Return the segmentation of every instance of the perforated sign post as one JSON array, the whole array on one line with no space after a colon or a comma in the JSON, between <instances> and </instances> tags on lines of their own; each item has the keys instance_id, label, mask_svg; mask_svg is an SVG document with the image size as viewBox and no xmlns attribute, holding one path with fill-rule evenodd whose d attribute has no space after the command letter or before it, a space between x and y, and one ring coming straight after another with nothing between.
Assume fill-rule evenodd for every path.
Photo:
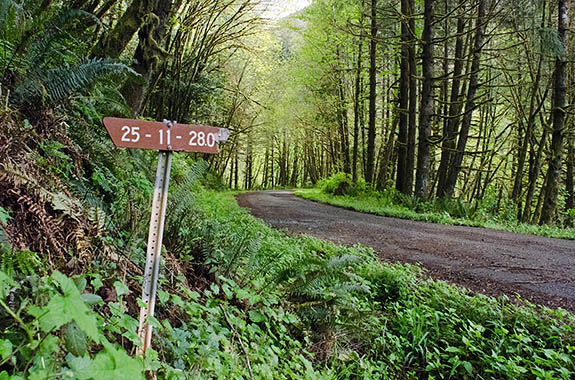
<instances>
[{"instance_id":1,"label":"perforated sign post","mask_svg":"<svg viewBox=\"0 0 575 380\"><path fill-rule=\"evenodd\" d=\"M147 247L147 254L142 293L142 300L144 304L141 308L138 332L142 343L138 350L138 355L143 355L151 345L152 327L147 321L148 317L154 315L155 304L160 264L162 243L171 167L172 155L174 151L209 153L214 154L218 152L218 144L226 140L229 136L229 130L210 126L178 124L170 121L158 122L140 120L106 117L103 122L114 144L118 147L148 149L158 150L159 154Z\"/></svg>"}]
</instances>

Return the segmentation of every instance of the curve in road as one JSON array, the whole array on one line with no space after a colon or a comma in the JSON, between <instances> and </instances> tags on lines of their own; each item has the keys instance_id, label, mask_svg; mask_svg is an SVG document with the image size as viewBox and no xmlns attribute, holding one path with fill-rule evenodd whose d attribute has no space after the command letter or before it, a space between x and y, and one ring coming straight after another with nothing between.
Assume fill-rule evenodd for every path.
<instances>
[{"instance_id":1,"label":"curve in road","mask_svg":"<svg viewBox=\"0 0 575 380\"><path fill-rule=\"evenodd\" d=\"M548 238L480 228L444 225L385 217L348 210L299 198L290 191L263 191L242 194L237 197L239 205L249 209L251 213L275 228L284 229L290 234L306 234L322 239L346 245L361 244L373 248L382 261L419 263L428 270L432 277L465 286L470 289L495 296L505 294L516 300L515 294L532 302L552 307L563 307L575 312L575 241Z\"/></svg>"}]
</instances>

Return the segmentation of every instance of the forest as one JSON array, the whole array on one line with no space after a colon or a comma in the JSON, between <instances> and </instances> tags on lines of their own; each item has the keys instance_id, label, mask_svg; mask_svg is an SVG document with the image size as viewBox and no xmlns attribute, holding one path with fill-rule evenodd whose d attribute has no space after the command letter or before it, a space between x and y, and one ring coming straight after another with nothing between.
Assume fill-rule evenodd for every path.
<instances>
[{"instance_id":1,"label":"forest","mask_svg":"<svg viewBox=\"0 0 575 380\"><path fill-rule=\"evenodd\" d=\"M396 189L399 194L424 200L452 197L472 203L491 196L514 209L514 217L519 221L536 224L571 223L574 204L573 169L573 131L570 114L573 80L569 63L573 54L569 44L567 5L545 1L437 2L318 1L271 33L280 39L275 64L265 64L269 83L261 96L262 83L252 83L243 75L239 75L238 86L254 91L258 101L244 116L231 121L242 125L229 149L230 160L225 154L215 166L235 188L308 186L337 172L348 173L353 184L362 179L376 190Z\"/></svg>"},{"instance_id":2,"label":"forest","mask_svg":"<svg viewBox=\"0 0 575 380\"><path fill-rule=\"evenodd\" d=\"M429 222L475 226L575 240L575 122L571 105L575 100L574 46L569 20L574 10L566 0L309 0L0 0L0 380L89 379L570 379L575 377L575 309L573 301L537 304L517 293L480 292L439 280L421 265L381 259L378 252L361 244L346 246L274 229L238 206L236 195L253 190L290 189L302 197L373 213ZM151 346L143 355L138 319L147 260L147 243L158 151L115 147L102 122L105 117L197 124L229 129L230 135L217 154L174 152L163 238L155 314L144 318L153 331Z\"/></svg>"}]
</instances>

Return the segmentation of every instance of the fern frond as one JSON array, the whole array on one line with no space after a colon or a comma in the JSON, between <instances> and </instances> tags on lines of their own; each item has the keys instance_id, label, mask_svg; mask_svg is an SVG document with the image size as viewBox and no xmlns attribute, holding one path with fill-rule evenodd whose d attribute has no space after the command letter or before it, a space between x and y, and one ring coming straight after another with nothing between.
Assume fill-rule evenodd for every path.
<instances>
[{"instance_id":1,"label":"fern frond","mask_svg":"<svg viewBox=\"0 0 575 380\"><path fill-rule=\"evenodd\" d=\"M107 59L89 59L75 65L66 65L62 67L39 72L22 82L15 90L14 95L15 99L21 103L30 103L39 102L45 104L54 104L66 100L76 93L80 93L97 81L105 77L112 76L122 76L128 73L139 75L126 65Z\"/></svg>"},{"instance_id":2,"label":"fern frond","mask_svg":"<svg viewBox=\"0 0 575 380\"><path fill-rule=\"evenodd\" d=\"M65 61L67 57L77 57L73 50L83 45L81 41L77 40L75 36L85 29L85 25L92 25L100 23L99 19L91 13L82 10L74 9L64 9L46 22L42 32L37 34L28 47L26 58L28 75L44 70L50 66L50 63L58 65Z\"/></svg>"},{"instance_id":3,"label":"fern frond","mask_svg":"<svg viewBox=\"0 0 575 380\"><path fill-rule=\"evenodd\" d=\"M353 266L361 261L360 257L354 255L344 254L344 255L332 257L327 264L327 269L332 270L336 270L343 269L349 266Z\"/></svg>"}]
</instances>

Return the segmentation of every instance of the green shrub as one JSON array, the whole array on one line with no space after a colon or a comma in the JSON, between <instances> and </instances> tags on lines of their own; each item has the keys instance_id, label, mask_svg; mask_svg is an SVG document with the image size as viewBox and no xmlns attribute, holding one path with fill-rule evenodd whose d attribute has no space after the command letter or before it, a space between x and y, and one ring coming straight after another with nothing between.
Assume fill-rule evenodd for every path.
<instances>
[{"instance_id":1,"label":"green shrub","mask_svg":"<svg viewBox=\"0 0 575 380\"><path fill-rule=\"evenodd\" d=\"M358 196L370 192L369 184L362 178L358 179L358 181L354 183L351 178L350 174L338 172L328 178L322 179L317 183L317 187L323 192L331 195L342 196Z\"/></svg>"}]
</instances>

